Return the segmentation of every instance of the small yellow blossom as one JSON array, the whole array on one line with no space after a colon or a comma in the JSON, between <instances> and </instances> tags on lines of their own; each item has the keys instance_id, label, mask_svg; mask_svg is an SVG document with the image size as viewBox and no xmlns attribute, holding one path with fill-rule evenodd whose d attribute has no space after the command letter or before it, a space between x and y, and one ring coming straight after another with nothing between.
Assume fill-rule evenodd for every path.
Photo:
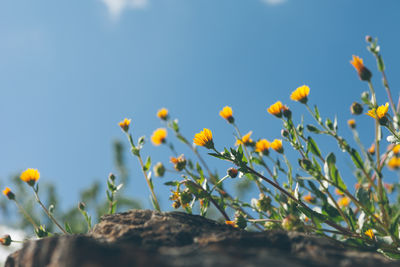
<instances>
[{"instance_id":1,"label":"small yellow blossom","mask_svg":"<svg viewBox=\"0 0 400 267\"><path fill-rule=\"evenodd\" d=\"M364 234L367 235L372 241L374 238L374 234L372 230L373 229L369 229L365 231Z\"/></svg>"},{"instance_id":2,"label":"small yellow blossom","mask_svg":"<svg viewBox=\"0 0 400 267\"><path fill-rule=\"evenodd\" d=\"M356 121L353 119L349 119L347 122L349 127L352 129L355 129L356 127Z\"/></svg>"},{"instance_id":3,"label":"small yellow blossom","mask_svg":"<svg viewBox=\"0 0 400 267\"><path fill-rule=\"evenodd\" d=\"M152 143L156 146L158 146L165 142L167 135L167 130L164 128L159 128L155 130L152 135L151 138Z\"/></svg>"},{"instance_id":4,"label":"small yellow blossom","mask_svg":"<svg viewBox=\"0 0 400 267\"><path fill-rule=\"evenodd\" d=\"M127 132L129 130L129 126L131 122L131 119L129 119L125 118L123 121L119 122L119 125L124 132Z\"/></svg>"},{"instance_id":5,"label":"small yellow blossom","mask_svg":"<svg viewBox=\"0 0 400 267\"><path fill-rule=\"evenodd\" d=\"M245 146L249 145L253 143L253 141L250 137L252 133L252 131L249 132L240 139L237 140L235 144L237 146L241 144L245 145Z\"/></svg>"},{"instance_id":6,"label":"small yellow blossom","mask_svg":"<svg viewBox=\"0 0 400 267\"><path fill-rule=\"evenodd\" d=\"M266 139L262 139L258 141L257 140L255 147L255 151L258 152L265 154L268 154L270 146L270 141L269 143Z\"/></svg>"},{"instance_id":7,"label":"small yellow blossom","mask_svg":"<svg viewBox=\"0 0 400 267\"><path fill-rule=\"evenodd\" d=\"M302 198L304 199L304 200L309 203L314 203L315 201L315 197L310 194L312 193L310 193Z\"/></svg>"},{"instance_id":8,"label":"small yellow blossom","mask_svg":"<svg viewBox=\"0 0 400 267\"><path fill-rule=\"evenodd\" d=\"M400 165L400 158L396 157L392 157L388 162L387 164L390 169L399 169Z\"/></svg>"},{"instance_id":9,"label":"small yellow blossom","mask_svg":"<svg viewBox=\"0 0 400 267\"><path fill-rule=\"evenodd\" d=\"M345 207L349 206L350 202L351 202L350 198L345 196L345 197L340 198L338 201L338 205L341 207Z\"/></svg>"},{"instance_id":10,"label":"small yellow blossom","mask_svg":"<svg viewBox=\"0 0 400 267\"><path fill-rule=\"evenodd\" d=\"M233 227L238 228L238 227L235 221L225 221L225 224L228 225L232 226Z\"/></svg>"},{"instance_id":11,"label":"small yellow blossom","mask_svg":"<svg viewBox=\"0 0 400 267\"><path fill-rule=\"evenodd\" d=\"M281 116L282 118L283 104L280 102L282 101L277 101L277 102L273 104L267 109L268 113L269 113L276 116L280 118Z\"/></svg>"},{"instance_id":12,"label":"small yellow blossom","mask_svg":"<svg viewBox=\"0 0 400 267\"><path fill-rule=\"evenodd\" d=\"M0 238L0 244L4 246L10 246L11 242L12 244L12 239L11 239L10 235L4 235L4 236Z\"/></svg>"},{"instance_id":13,"label":"small yellow blossom","mask_svg":"<svg viewBox=\"0 0 400 267\"><path fill-rule=\"evenodd\" d=\"M372 118L376 118L381 119L385 116L388 111L389 107L389 103L388 102L384 105L379 106L376 110L375 108L370 110L365 114L371 116Z\"/></svg>"},{"instance_id":14,"label":"small yellow blossom","mask_svg":"<svg viewBox=\"0 0 400 267\"><path fill-rule=\"evenodd\" d=\"M234 122L233 113L233 112L231 108L232 107L226 106L220 111L219 115L223 118L226 119L229 123L233 123Z\"/></svg>"},{"instance_id":15,"label":"small yellow blossom","mask_svg":"<svg viewBox=\"0 0 400 267\"><path fill-rule=\"evenodd\" d=\"M392 150L395 155L396 153L396 155L400 154L400 144L398 144L394 146Z\"/></svg>"},{"instance_id":16,"label":"small yellow blossom","mask_svg":"<svg viewBox=\"0 0 400 267\"><path fill-rule=\"evenodd\" d=\"M196 134L195 135L193 140L194 144L198 145L199 146L203 146L209 149L215 148L214 147L212 133L209 129L205 128L200 132Z\"/></svg>"},{"instance_id":17,"label":"small yellow blossom","mask_svg":"<svg viewBox=\"0 0 400 267\"><path fill-rule=\"evenodd\" d=\"M374 155L375 153L375 144L371 144L370 148L368 148L368 152L369 154Z\"/></svg>"},{"instance_id":18,"label":"small yellow blossom","mask_svg":"<svg viewBox=\"0 0 400 267\"><path fill-rule=\"evenodd\" d=\"M22 173L20 177L21 180L27 183L31 186L33 186L38 179L40 178L40 174L37 169L33 169L29 168L23 172Z\"/></svg>"},{"instance_id":19,"label":"small yellow blossom","mask_svg":"<svg viewBox=\"0 0 400 267\"><path fill-rule=\"evenodd\" d=\"M3 193L7 198L11 200L15 199L15 195L11 190L9 187L6 187L3 191Z\"/></svg>"},{"instance_id":20,"label":"small yellow blossom","mask_svg":"<svg viewBox=\"0 0 400 267\"><path fill-rule=\"evenodd\" d=\"M353 55L353 59L350 62L354 67L356 70L358 74L360 79L364 81L370 81L371 77L372 77L372 73L364 66L363 61L360 57Z\"/></svg>"},{"instance_id":21,"label":"small yellow blossom","mask_svg":"<svg viewBox=\"0 0 400 267\"><path fill-rule=\"evenodd\" d=\"M168 116L168 110L165 108L160 108L162 109L158 110L157 115L157 117L161 119L162 120L167 120Z\"/></svg>"},{"instance_id":22,"label":"small yellow blossom","mask_svg":"<svg viewBox=\"0 0 400 267\"><path fill-rule=\"evenodd\" d=\"M306 104L308 99L307 98L309 94L310 90L310 89L308 86L304 85L299 87L294 91L293 91L290 97L292 100L300 102L304 104Z\"/></svg>"},{"instance_id":23,"label":"small yellow blossom","mask_svg":"<svg viewBox=\"0 0 400 267\"><path fill-rule=\"evenodd\" d=\"M274 150L279 153L283 153L284 150L282 144L282 140L278 139L275 139L270 145L270 147Z\"/></svg>"}]
</instances>

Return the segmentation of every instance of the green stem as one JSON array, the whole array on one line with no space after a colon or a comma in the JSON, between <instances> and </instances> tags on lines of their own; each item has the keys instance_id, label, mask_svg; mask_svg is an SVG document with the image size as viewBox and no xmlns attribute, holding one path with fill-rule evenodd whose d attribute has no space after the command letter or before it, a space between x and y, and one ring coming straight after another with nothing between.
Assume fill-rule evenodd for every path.
<instances>
[{"instance_id":1,"label":"green stem","mask_svg":"<svg viewBox=\"0 0 400 267\"><path fill-rule=\"evenodd\" d=\"M35 230L39 228L38 226L33 219L25 210L14 198L14 201L16 205L20 211L29 222L34 226Z\"/></svg>"}]
</instances>

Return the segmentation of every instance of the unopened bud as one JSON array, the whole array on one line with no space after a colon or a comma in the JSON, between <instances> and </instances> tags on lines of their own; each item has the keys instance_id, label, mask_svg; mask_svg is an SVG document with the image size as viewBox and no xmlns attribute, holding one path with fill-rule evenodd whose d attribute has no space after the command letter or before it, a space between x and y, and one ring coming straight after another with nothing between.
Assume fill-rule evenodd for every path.
<instances>
[{"instance_id":1,"label":"unopened bud","mask_svg":"<svg viewBox=\"0 0 400 267\"><path fill-rule=\"evenodd\" d=\"M289 132L287 130L283 129L282 128L281 133L282 137L287 138L289 136Z\"/></svg>"},{"instance_id":2,"label":"unopened bud","mask_svg":"<svg viewBox=\"0 0 400 267\"><path fill-rule=\"evenodd\" d=\"M4 235L4 236L0 238L0 244L4 246L9 246L11 244L12 240L10 236L11 235Z\"/></svg>"},{"instance_id":3,"label":"unopened bud","mask_svg":"<svg viewBox=\"0 0 400 267\"><path fill-rule=\"evenodd\" d=\"M109 180L114 182L116 177L115 176L114 174L110 173L108 179L109 177Z\"/></svg>"},{"instance_id":4,"label":"unopened bud","mask_svg":"<svg viewBox=\"0 0 400 267\"><path fill-rule=\"evenodd\" d=\"M363 106L359 103L355 102L354 101L350 108L351 113L354 115L358 115L362 114L363 110Z\"/></svg>"},{"instance_id":5,"label":"unopened bud","mask_svg":"<svg viewBox=\"0 0 400 267\"><path fill-rule=\"evenodd\" d=\"M257 206L261 211L265 212L269 210L271 206L271 199L270 197L265 195L266 194L260 194L257 202Z\"/></svg>"},{"instance_id":6,"label":"unopened bud","mask_svg":"<svg viewBox=\"0 0 400 267\"><path fill-rule=\"evenodd\" d=\"M79 210L84 211L86 207L85 203L83 202L79 202L78 207Z\"/></svg>"},{"instance_id":7,"label":"unopened bud","mask_svg":"<svg viewBox=\"0 0 400 267\"><path fill-rule=\"evenodd\" d=\"M236 178L238 174L238 170L237 169L232 167L233 168L229 168L227 171L227 174L232 178Z\"/></svg>"},{"instance_id":8,"label":"unopened bud","mask_svg":"<svg viewBox=\"0 0 400 267\"><path fill-rule=\"evenodd\" d=\"M369 101L369 92L365 91L361 94L361 98L364 103L370 102Z\"/></svg>"},{"instance_id":9,"label":"unopened bud","mask_svg":"<svg viewBox=\"0 0 400 267\"><path fill-rule=\"evenodd\" d=\"M242 229L246 228L247 224L247 221L242 212L238 211L235 214L235 223L238 227L238 228Z\"/></svg>"},{"instance_id":10,"label":"unopened bud","mask_svg":"<svg viewBox=\"0 0 400 267\"><path fill-rule=\"evenodd\" d=\"M373 42L371 41L373 40L372 37L370 35L366 35L365 39L367 43Z\"/></svg>"},{"instance_id":11,"label":"unopened bud","mask_svg":"<svg viewBox=\"0 0 400 267\"><path fill-rule=\"evenodd\" d=\"M282 226L285 230L290 231L298 231L302 229L303 228L303 224L301 220L297 217L291 214L289 214L282 222Z\"/></svg>"},{"instance_id":12,"label":"unopened bud","mask_svg":"<svg viewBox=\"0 0 400 267\"><path fill-rule=\"evenodd\" d=\"M158 162L153 168L153 170L155 174L156 177L163 177L165 173L166 170L164 166L161 162Z\"/></svg>"}]
</instances>

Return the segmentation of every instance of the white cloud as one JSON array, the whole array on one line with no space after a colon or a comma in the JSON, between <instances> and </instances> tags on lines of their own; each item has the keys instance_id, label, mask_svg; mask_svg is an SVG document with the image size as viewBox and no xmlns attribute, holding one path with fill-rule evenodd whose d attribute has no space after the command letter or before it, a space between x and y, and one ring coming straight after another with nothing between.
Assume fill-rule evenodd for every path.
<instances>
[{"instance_id":1,"label":"white cloud","mask_svg":"<svg viewBox=\"0 0 400 267\"><path fill-rule=\"evenodd\" d=\"M148 3L148 0L101 0L107 7L110 14L113 18L118 18L121 13L126 9L141 9L146 7Z\"/></svg>"},{"instance_id":2,"label":"white cloud","mask_svg":"<svg viewBox=\"0 0 400 267\"><path fill-rule=\"evenodd\" d=\"M286 0L263 0L261 1L269 5L277 5L282 4L286 2Z\"/></svg>"}]
</instances>

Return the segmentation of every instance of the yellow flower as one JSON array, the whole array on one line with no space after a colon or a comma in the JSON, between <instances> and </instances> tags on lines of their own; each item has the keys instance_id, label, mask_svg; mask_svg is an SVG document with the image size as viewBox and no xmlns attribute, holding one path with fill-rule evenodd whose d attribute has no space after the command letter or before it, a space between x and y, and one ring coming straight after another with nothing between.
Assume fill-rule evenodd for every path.
<instances>
[{"instance_id":1,"label":"yellow flower","mask_svg":"<svg viewBox=\"0 0 400 267\"><path fill-rule=\"evenodd\" d=\"M215 148L214 147L212 133L209 129L205 128L200 132L196 134L195 135L193 140L194 144L198 145L199 146L203 146L209 149Z\"/></svg>"},{"instance_id":2,"label":"yellow flower","mask_svg":"<svg viewBox=\"0 0 400 267\"><path fill-rule=\"evenodd\" d=\"M11 200L15 199L15 195L11 190L10 188L6 187L3 191L3 193L7 198Z\"/></svg>"},{"instance_id":3,"label":"yellow flower","mask_svg":"<svg viewBox=\"0 0 400 267\"><path fill-rule=\"evenodd\" d=\"M363 63L363 59L362 59L357 56L353 55L353 59L350 62L354 67L356 70L358 74L360 79L364 81L370 81L371 77L372 77L372 73L365 67Z\"/></svg>"},{"instance_id":4,"label":"yellow flower","mask_svg":"<svg viewBox=\"0 0 400 267\"><path fill-rule=\"evenodd\" d=\"M274 150L279 153L283 153L284 150L282 144L282 140L278 139L275 139L270 145L270 147Z\"/></svg>"},{"instance_id":5,"label":"yellow flower","mask_svg":"<svg viewBox=\"0 0 400 267\"><path fill-rule=\"evenodd\" d=\"M265 154L268 154L270 146L270 141L269 143L266 139L262 139L257 142L256 143L255 147L256 147L255 151L258 152Z\"/></svg>"},{"instance_id":6,"label":"yellow flower","mask_svg":"<svg viewBox=\"0 0 400 267\"><path fill-rule=\"evenodd\" d=\"M234 122L233 113L231 107L227 106L226 106L220 111L219 115L223 118L226 119L229 123L233 123Z\"/></svg>"},{"instance_id":7,"label":"yellow flower","mask_svg":"<svg viewBox=\"0 0 400 267\"><path fill-rule=\"evenodd\" d=\"M151 138L152 143L156 146L158 146L163 143L165 143L165 140L167 136L167 130L164 128L159 128L155 130L152 135Z\"/></svg>"},{"instance_id":8,"label":"yellow flower","mask_svg":"<svg viewBox=\"0 0 400 267\"><path fill-rule=\"evenodd\" d=\"M124 132L127 132L129 130L129 126L131 122L131 119L129 119L125 118L123 121L119 122L119 125Z\"/></svg>"},{"instance_id":9,"label":"yellow flower","mask_svg":"<svg viewBox=\"0 0 400 267\"><path fill-rule=\"evenodd\" d=\"M310 194L312 193L310 193L302 198L304 199L304 200L309 203L314 203L315 201L315 197Z\"/></svg>"},{"instance_id":10,"label":"yellow flower","mask_svg":"<svg viewBox=\"0 0 400 267\"><path fill-rule=\"evenodd\" d=\"M21 180L27 183L31 186L33 186L38 179L40 178L40 174L37 169L33 169L29 168L23 172L22 173L20 177Z\"/></svg>"},{"instance_id":11,"label":"yellow flower","mask_svg":"<svg viewBox=\"0 0 400 267\"><path fill-rule=\"evenodd\" d=\"M352 129L355 129L356 127L356 121L353 119L349 119L347 122L349 127Z\"/></svg>"},{"instance_id":12,"label":"yellow flower","mask_svg":"<svg viewBox=\"0 0 400 267\"><path fill-rule=\"evenodd\" d=\"M250 131L240 139L237 140L235 144L237 146L241 144L246 145L246 146L251 144L252 142L253 144L253 140L250 137L252 133L252 131Z\"/></svg>"},{"instance_id":13,"label":"yellow flower","mask_svg":"<svg viewBox=\"0 0 400 267\"><path fill-rule=\"evenodd\" d=\"M398 144L394 146L392 150L394 154L398 155L400 152L400 144Z\"/></svg>"},{"instance_id":14,"label":"yellow flower","mask_svg":"<svg viewBox=\"0 0 400 267\"><path fill-rule=\"evenodd\" d=\"M389 105L388 101L385 105L381 105L376 110L375 108L371 110L370 110L365 114L371 116L372 118L376 118L381 119L385 116L388 111Z\"/></svg>"},{"instance_id":15,"label":"yellow flower","mask_svg":"<svg viewBox=\"0 0 400 267\"><path fill-rule=\"evenodd\" d=\"M238 228L238 227L235 221L225 221L225 224L228 225L232 226L233 227Z\"/></svg>"},{"instance_id":16,"label":"yellow flower","mask_svg":"<svg viewBox=\"0 0 400 267\"><path fill-rule=\"evenodd\" d=\"M345 196L345 197L340 198L338 201L338 205L341 207L347 207L350 203L351 199L350 201L350 198Z\"/></svg>"},{"instance_id":17,"label":"yellow flower","mask_svg":"<svg viewBox=\"0 0 400 267\"><path fill-rule=\"evenodd\" d=\"M160 108L162 109L158 110L157 115L157 117L163 120L167 120L168 116L168 110L165 108Z\"/></svg>"},{"instance_id":18,"label":"yellow flower","mask_svg":"<svg viewBox=\"0 0 400 267\"><path fill-rule=\"evenodd\" d=\"M392 157L388 162L387 164L390 169L398 169L400 166L400 158L396 157Z\"/></svg>"},{"instance_id":19,"label":"yellow flower","mask_svg":"<svg viewBox=\"0 0 400 267\"><path fill-rule=\"evenodd\" d=\"M371 144L370 148L368 148L368 152L369 154L374 155L375 153L375 144Z\"/></svg>"},{"instance_id":20,"label":"yellow flower","mask_svg":"<svg viewBox=\"0 0 400 267\"><path fill-rule=\"evenodd\" d=\"M4 246L11 246L9 245L13 242L10 236L11 235L4 235L4 236L0 238L0 244Z\"/></svg>"},{"instance_id":21,"label":"yellow flower","mask_svg":"<svg viewBox=\"0 0 400 267\"><path fill-rule=\"evenodd\" d=\"M369 237L369 238L373 240L374 238L374 234L372 230L373 229L369 229L367 230L363 233Z\"/></svg>"},{"instance_id":22,"label":"yellow flower","mask_svg":"<svg viewBox=\"0 0 400 267\"><path fill-rule=\"evenodd\" d=\"M302 102L300 103L306 104L308 99L307 96L309 95L310 89L308 86L304 85L299 87L294 91L293 91L290 97L292 100Z\"/></svg>"},{"instance_id":23,"label":"yellow flower","mask_svg":"<svg viewBox=\"0 0 400 267\"><path fill-rule=\"evenodd\" d=\"M267 112L280 118L282 115L283 107L284 107L282 103L280 102L282 101L277 101L277 102L271 105L267 110Z\"/></svg>"}]
</instances>

